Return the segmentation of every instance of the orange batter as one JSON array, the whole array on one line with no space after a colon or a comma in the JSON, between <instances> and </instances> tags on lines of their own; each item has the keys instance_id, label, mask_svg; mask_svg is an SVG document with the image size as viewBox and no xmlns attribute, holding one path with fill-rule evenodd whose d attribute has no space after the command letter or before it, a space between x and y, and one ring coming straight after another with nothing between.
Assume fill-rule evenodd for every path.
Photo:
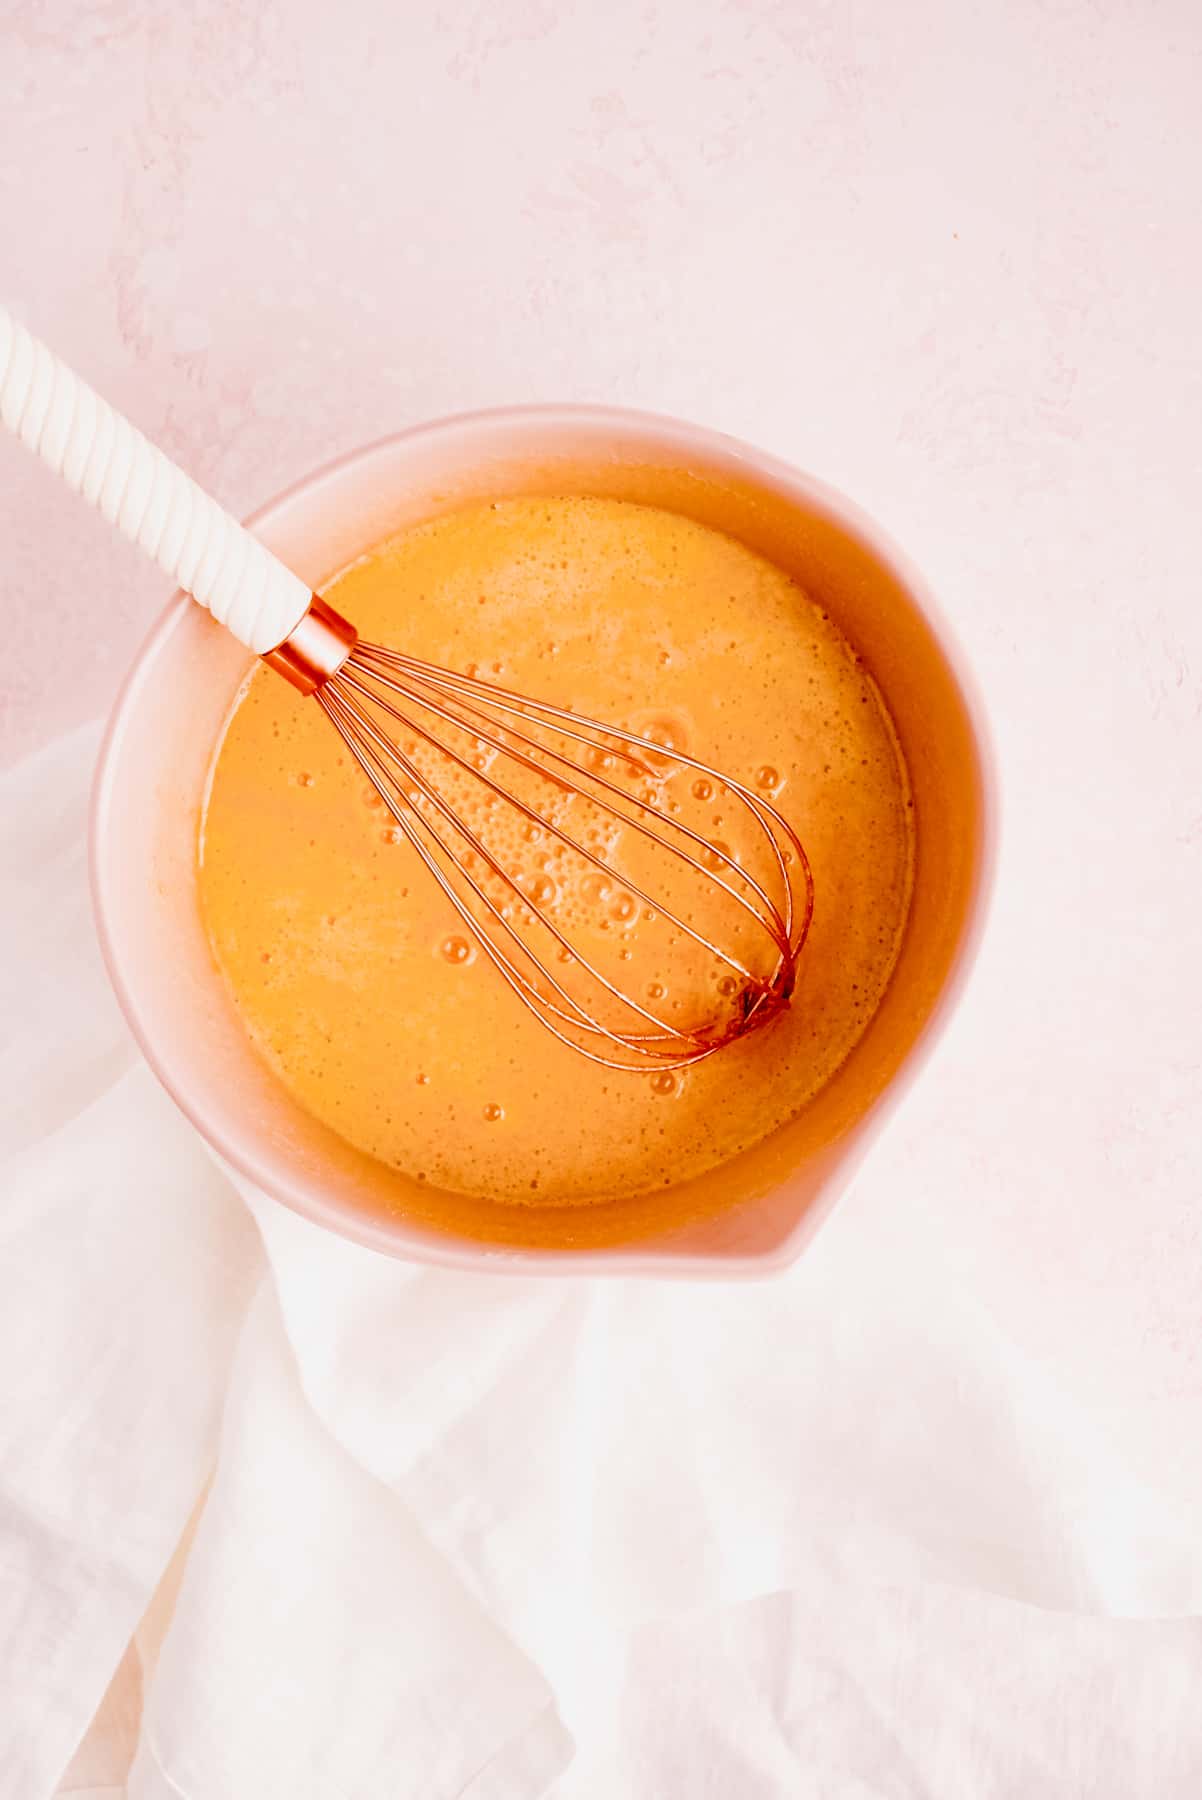
<instances>
[{"instance_id":1,"label":"orange batter","mask_svg":"<svg viewBox=\"0 0 1202 1800\"><path fill-rule=\"evenodd\" d=\"M467 954L450 907L407 845L390 842L369 789L321 713L265 668L253 674L219 745L201 833L199 891L213 951L252 1039L302 1105L362 1150L431 1185L512 1204L581 1204L649 1192L715 1168L795 1114L839 1066L871 1017L890 974L904 927L913 862L907 781L893 730L876 688L830 619L783 573L729 537L669 512L608 499L530 499L483 504L401 532L326 585L325 595L369 637L461 671L473 664L502 683L656 736L667 719L693 755L770 794L801 834L813 867L816 903L793 1004L779 1020L674 1078L606 1072L557 1044L523 1008L482 956Z\"/></svg>"}]
</instances>

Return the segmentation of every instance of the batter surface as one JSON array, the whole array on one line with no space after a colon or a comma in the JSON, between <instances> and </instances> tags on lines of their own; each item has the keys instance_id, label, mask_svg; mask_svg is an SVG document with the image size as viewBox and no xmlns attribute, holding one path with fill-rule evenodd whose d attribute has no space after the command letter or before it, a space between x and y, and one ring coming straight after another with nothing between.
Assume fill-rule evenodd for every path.
<instances>
[{"instance_id":1,"label":"batter surface","mask_svg":"<svg viewBox=\"0 0 1202 1800\"><path fill-rule=\"evenodd\" d=\"M723 1163L794 1115L842 1063L877 1006L901 943L912 874L912 818L903 763L880 694L831 620L782 572L732 539L677 515L619 500L526 498L483 504L401 532L326 585L325 596L369 638L459 670L468 670L660 739L665 721L688 752L767 794L799 831L814 870L815 910L792 1007L776 1022L674 1078L606 1072L559 1045L524 1009L481 955L464 954L457 920L410 848L380 828L388 819L321 712L264 667L253 673L219 744L200 837L199 894L213 951L251 1038L301 1104L360 1149L431 1185L513 1204L583 1204L659 1190Z\"/></svg>"}]
</instances>

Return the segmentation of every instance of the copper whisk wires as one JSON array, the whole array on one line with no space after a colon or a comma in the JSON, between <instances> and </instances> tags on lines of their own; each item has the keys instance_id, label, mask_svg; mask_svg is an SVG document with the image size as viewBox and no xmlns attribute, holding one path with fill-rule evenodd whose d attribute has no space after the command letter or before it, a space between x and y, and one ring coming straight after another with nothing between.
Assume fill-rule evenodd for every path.
<instances>
[{"instance_id":1,"label":"copper whisk wires","mask_svg":"<svg viewBox=\"0 0 1202 1800\"><path fill-rule=\"evenodd\" d=\"M443 892L480 950L516 995L558 1039L607 1069L675 1070L696 1062L766 1020L788 1000L812 913L813 883L803 845L788 820L761 796L697 759L642 735L383 647L360 642L315 695L399 832ZM504 823L549 843L597 881L620 881L626 901L726 973L720 985L727 1001L675 1021L648 995L641 965L632 973L588 944L588 934L569 930L531 872L504 861L486 826L499 809ZM662 796L668 775L685 768L733 801L758 840L764 867L756 872L688 824L667 816ZM714 914L714 896L735 937L697 922ZM596 838L616 838L636 853L631 867ZM640 781L641 791L630 791L612 771ZM656 863L668 881L652 889Z\"/></svg>"}]
</instances>

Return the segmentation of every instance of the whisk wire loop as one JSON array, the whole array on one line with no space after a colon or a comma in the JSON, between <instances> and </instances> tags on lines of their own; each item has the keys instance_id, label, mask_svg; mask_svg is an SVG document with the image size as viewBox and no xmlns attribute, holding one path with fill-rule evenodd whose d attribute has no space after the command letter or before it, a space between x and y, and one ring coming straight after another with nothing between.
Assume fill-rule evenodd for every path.
<instances>
[{"instance_id":1,"label":"whisk wire loop","mask_svg":"<svg viewBox=\"0 0 1202 1800\"><path fill-rule=\"evenodd\" d=\"M736 779L656 739L377 645L358 642L335 674L315 694L398 830L449 901L476 945L520 1000L559 1040L605 1068L672 1071L694 1064L774 1015L789 998L812 913L814 884L800 836L777 809ZM665 1016L663 984L628 977L555 914L555 902L519 869L506 864L486 828L493 813L552 847L551 853L587 873L603 893L620 883L626 908L657 924L670 946L684 940L728 972L719 985L730 1004L706 1007L678 1023ZM757 873L727 846L712 843L684 819L667 815L662 793L672 773L687 769L740 807L769 866ZM638 865L638 855L677 873L660 891ZM617 767L651 785L642 794L630 793L607 772ZM713 920L717 899L729 922L729 941ZM625 865L615 860L615 842L632 852ZM569 822L575 808L585 815L576 830ZM490 772L499 761L508 769L504 780Z\"/></svg>"}]
</instances>

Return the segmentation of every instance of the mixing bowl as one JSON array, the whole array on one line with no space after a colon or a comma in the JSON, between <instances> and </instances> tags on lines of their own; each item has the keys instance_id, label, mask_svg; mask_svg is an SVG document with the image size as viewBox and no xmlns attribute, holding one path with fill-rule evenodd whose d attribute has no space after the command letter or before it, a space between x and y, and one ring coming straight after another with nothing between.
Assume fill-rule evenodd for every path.
<instances>
[{"instance_id":1,"label":"mixing bowl","mask_svg":"<svg viewBox=\"0 0 1202 1800\"><path fill-rule=\"evenodd\" d=\"M601 1206L518 1208L438 1192L368 1159L302 1110L251 1047L213 960L200 917L195 871L198 824L215 741L252 659L206 612L178 594L151 633L121 693L100 757L91 818L92 882L100 939L112 981L134 1034L157 1076L218 1155L242 1177L320 1225L385 1253L461 1267L707 1274L768 1271L792 1261L849 1179L961 992L981 928L991 869L995 811L988 740L971 680L921 581L873 524L837 493L766 455L709 431L665 419L603 408L534 407L452 418L385 439L316 473L267 507L251 522L270 547L317 588L368 546L410 523L479 499L522 493L593 493L663 506L729 532L795 576L841 627L884 692L908 765L916 815L916 883L900 956L879 1010L837 1074L794 1120L723 1168L654 1195Z\"/></svg>"}]
</instances>

